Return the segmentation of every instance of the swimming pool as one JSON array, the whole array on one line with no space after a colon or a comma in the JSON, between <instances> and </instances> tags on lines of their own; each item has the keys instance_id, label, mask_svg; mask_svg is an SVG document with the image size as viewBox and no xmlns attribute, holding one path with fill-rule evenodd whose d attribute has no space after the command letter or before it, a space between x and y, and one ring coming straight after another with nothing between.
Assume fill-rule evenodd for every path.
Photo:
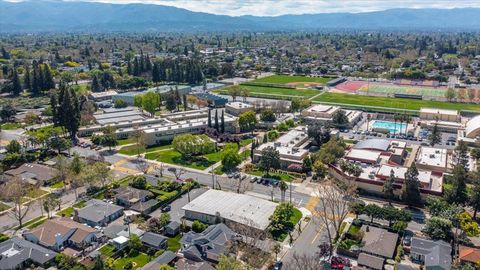
<instances>
[{"instance_id":1,"label":"swimming pool","mask_svg":"<svg viewBox=\"0 0 480 270\"><path fill-rule=\"evenodd\" d=\"M372 123L372 127L373 129L377 128L382 129L386 129L390 131L390 133L394 133L399 134L397 133L405 132L406 124L404 123L397 123L389 121L382 121L376 120Z\"/></svg>"}]
</instances>

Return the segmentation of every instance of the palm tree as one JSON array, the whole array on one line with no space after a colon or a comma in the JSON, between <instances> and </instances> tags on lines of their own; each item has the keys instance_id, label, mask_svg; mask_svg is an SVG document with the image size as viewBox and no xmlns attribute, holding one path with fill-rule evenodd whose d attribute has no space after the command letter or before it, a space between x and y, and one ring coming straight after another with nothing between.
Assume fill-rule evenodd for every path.
<instances>
[{"instance_id":1,"label":"palm tree","mask_svg":"<svg viewBox=\"0 0 480 270\"><path fill-rule=\"evenodd\" d=\"M369 123L371 119L371 114L367 114L367 132L369 129Z\"/></svg>"},{"instance_id":2,"label":"palm tree","mask_svg":"<svg viewBox=\"0 0 480 270\"><path fill-rule=\"evenodd\" d=\"M408 126L411 120L412 120L410 115L409 115L405 113L404 116L404 120L406 124L405 131L405 135L407 135L408 131Z\"/></svg>"},{"instance_id":3,"label":"palm tree","mask_svg":"<svg viewBox=\"0 0 480 270\"><path fill-rule=\"evenodd\" d=\"M280 179L279 188L281 191L282 202L286 201L285 200L285 197L286 191L288 188L288 186L285 181L281 180Z\"/></svg>"},{"instance_id":4,"label":"palm tree","mask_svg":"<svg viewBox=\"0 0 480 270\"><path fill-rule=\"evenodd\" d=\"M394 132L393 136L397 135L396 134L396 124L397 126L398 115L396 114L394 114Z\"/></svg>"}]
</instances>

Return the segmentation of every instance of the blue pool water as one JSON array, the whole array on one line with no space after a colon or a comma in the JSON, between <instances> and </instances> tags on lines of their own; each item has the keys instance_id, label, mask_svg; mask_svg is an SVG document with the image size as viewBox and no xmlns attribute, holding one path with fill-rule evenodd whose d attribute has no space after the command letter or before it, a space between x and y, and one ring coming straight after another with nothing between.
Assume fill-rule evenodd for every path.
<instances>
[{"instance_id":1,"label":"blue pool water","mask_svg":"<svg viewBox=\"0 0 480 270\"><path fill-rule=\"evenodd\" d=\"M372 127L373 128L377 128L386 129L390 131L390 133L396 133L405 132L406 124L404 123L397 123L389 121L381 121L377 120L373 122Z\"/></svg>"}]
</instances>

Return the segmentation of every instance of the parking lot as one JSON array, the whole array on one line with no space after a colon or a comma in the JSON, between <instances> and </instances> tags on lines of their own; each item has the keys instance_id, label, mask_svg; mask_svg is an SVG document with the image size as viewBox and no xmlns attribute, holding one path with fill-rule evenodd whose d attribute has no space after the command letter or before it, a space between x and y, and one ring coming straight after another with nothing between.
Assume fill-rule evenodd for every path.
<instances>
[{"instance_id":1,"label":"parking lot","mask_svg":"<svg viewBox=\"0 0 480 270\"><path fill-rule=\"evenodd\" d=\"M171 220L171 221L175 221L181 223L181 219L184 215L184 210L182 210L182 207L189 203L188 198L188 194L185 194L175 200L170 204L171 208L171 209L168 213L170 214ZM190 193L190 201L194 200L196 198L202 194L207 191L207 189L203 187L200 188L191 190ZM162 207L149 214L153 217L159 217L162 213Z\"/></svg>"}]
</instances>

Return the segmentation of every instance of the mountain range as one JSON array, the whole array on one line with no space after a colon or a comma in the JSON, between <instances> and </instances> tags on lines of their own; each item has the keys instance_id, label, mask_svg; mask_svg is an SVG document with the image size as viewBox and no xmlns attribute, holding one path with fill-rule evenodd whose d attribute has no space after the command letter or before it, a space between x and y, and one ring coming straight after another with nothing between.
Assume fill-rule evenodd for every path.
<instances>
[{"instance_id":1,"label":"mountain range","mask_svg":"<svg viewBox=\"0 0 480 270\"><path fill-rule=\"evenodd\" d=\"M89 2L79 2L55 0L46 0L26 1L14 3L0 0L0 32L112 32L175 32L250 31L308 31L331 30L396 30L441 31L445 30L458 31L480 31L480 8L444 9L392 9L383 11L359 13L326 13L295 15L285 15L272 17L250 16L242 16L236 17L191 11L179 8L152 4L112 4Z\"/></svg>"}]
</instances>

